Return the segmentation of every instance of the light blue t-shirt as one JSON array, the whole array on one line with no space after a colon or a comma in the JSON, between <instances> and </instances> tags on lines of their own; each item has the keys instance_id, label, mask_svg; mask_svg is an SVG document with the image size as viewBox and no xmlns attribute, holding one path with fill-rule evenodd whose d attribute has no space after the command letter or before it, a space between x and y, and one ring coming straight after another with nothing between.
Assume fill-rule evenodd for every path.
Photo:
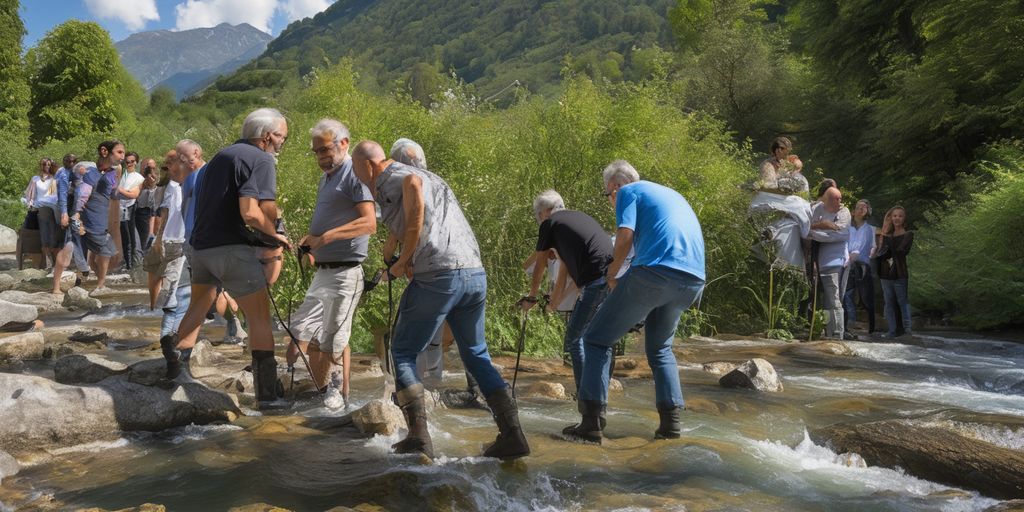
<instances>
[{"instance_id":1,"label":"light blue t-shirt","mask_svg":"<svg viewBox=\"0 0 1024 512\"><path fill-rule=\"evenodd\" d=\"M702 230L696 215L686 200L677 192L667 187L647 181L640 181L621 187L617 194L616 205L616 218L618 227L633 229L635 255L631 266L666 267L688 273L702 280L706 279L705 264L705 250Z\"/></svg>"}]
</instances>

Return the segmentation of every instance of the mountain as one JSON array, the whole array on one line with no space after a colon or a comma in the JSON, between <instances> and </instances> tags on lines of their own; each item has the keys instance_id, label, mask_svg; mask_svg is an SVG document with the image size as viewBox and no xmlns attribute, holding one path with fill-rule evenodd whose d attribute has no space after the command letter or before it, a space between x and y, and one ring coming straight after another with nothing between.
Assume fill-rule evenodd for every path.
<instances>
[{"instance_id":1,"label":"mountain","mask_svg":"<svg viewBox=\"0 0 1024 512\"><path fill-rule=\"evenodd\" d=\"M215 27L176 31L160 30L136 33L115 44L124 65L133 76L148 90L161 85L169 86L180 98L186 96L208 84L219 75L228 74L261 54L273 37L247 24L231 25L224 23Z\"/></svg>"},{"instance_id":2,"label":"mountain","mask_svg":"<svg viewBox=\"0 0 1024 512\"><path fill-rule=\"evenodd\" d=\"M387 92L402 84L414 90L420 82L429 86L444 83L453 70L460 79L475 86L481 98L497 94L516 81L534 93L543 93L560 83L560 73L567 62L584 71L600 70L602 76L615 81L630 73L632 52L658 45L665 49L673 44L667 13L676 0L420 0L339 0L314 17L291 23L267 48L265 53L231 75L220 78L201 95L220 104L222 99L259 98L277 94L295 84L311 70L335 63L342 57L352 57L363 83Z\"/></svg>"}]
</instances>

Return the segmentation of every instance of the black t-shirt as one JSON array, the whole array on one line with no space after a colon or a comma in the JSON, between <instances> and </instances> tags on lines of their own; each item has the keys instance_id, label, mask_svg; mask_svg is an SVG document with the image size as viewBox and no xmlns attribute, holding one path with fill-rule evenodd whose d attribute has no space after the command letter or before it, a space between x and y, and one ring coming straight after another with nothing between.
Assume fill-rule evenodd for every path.
<instances>
[{"instance_id":1,"label":"black t-shirt","mask_svg":"<svg viewBox=\"0 0 1024 512\"><path fill-rule=\"evenodd\" d=\"M584 286L605 275L608 266L613 258L613 245L610 237L592 217L579 211L563 210L554 213L540 225L536 250L542 251L554 248L565 265L568 273L577 286Z\"/></svg>"},{"instance_id":2,"label":"black t-shirt","mask_svg":"<svg viewBox=\"0 0 1024 512\"><path fill-rule=\"evenodd\" d=\"M251 245L255 239L253 233L246 228L239 209L239 197L249 197L261 200L276 200L276 172L274 157L243 139L216 154L208 163L201 177L201 183L197 184L198 194L195 198L195 222L190 242L194 249L199 250L228 245Z\"/></svg>"}]
</instances>

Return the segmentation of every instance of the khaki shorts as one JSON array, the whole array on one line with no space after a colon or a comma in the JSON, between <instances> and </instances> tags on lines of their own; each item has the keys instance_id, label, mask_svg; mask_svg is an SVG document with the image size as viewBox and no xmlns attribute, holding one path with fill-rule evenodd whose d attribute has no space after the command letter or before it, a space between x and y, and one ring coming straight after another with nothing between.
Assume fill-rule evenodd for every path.
<instances>
[{"instance_id":1,"label":"khaki shorts","mask_svg":"<svg viewBox=\"0 0 1024 512\"><path fill-rule=\"evenodd\" d=\"M248 245L227 245L199 250L192 248L189 260L191 267L191 283L200 285L219 286L237 298L245 297L266 288L267 284L262 265L259 261L256 249Z\"/></svg>"},{"instance_id":2,"label":"khaki shorts","mask_svg":"<svg viewBox=\"0 0 1024 512\"><path fill-rule=\"evenodd\" d=\"M364 282L364 275L361 265L349 268L317 269L303 302L292 316L291 330L300 340L318 344L321 352L341 353L349 342L354 314L363 290Z\"/></svg>"},{"instance_id":3,"label":"khaki shorts","mask_svg":"<svg viewBox=\"0 0 1024 512\"><path fill-rule=\"evenodd\" d=\"M183 250L184 242L178 242L168 241L162 243L162 250L159 254L152 249L147 252L143 259L143 269L148 273L159 275L163 274L168 263L177 259L183 256Z\"/></svg>"}]
</instances>

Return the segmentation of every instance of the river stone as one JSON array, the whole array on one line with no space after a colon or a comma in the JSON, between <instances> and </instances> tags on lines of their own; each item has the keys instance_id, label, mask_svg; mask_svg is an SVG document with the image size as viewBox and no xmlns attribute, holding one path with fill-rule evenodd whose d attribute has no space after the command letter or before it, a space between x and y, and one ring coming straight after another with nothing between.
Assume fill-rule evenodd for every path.
<instances>
[{"instance_id":1,"label":"river stone","mask_svg":"<svg viewBox=\"0 0 1024 512\"><path fill-rule=\"evenodd\" d=\"M614 378L609 378L608 391L617 393L625 391L622 382L619 380Z\"/></svg>"},{"instance_id":2,"label":"river stone","mask_svg":"<svg viewBox=\"0 0 1024 512\"><path fill-rule=\"evenodd\" d=\"M72 310L96 311L102 308L102 303L97 299L90 297L88 291L80 287L72 287L67 293L62 303L63 306Z\"/></svg>"},{"instance_id":3,"label":"river stone","mask_svg":"<svg viewBox=\"0 0 1024 512\"><path fill-rule=\"evenodd\" d=\"M161 380L167 371L167 363L162 359L149 359L135 363L128 368L128 382L132 382L146 386L152 386Z\"/></svg>"},{"instance_id":4,"label":"river stone","mask_svg":"<svg viewBox=\"0 0 1024 512\"><path fill-rule=\"evenodd\" d=\"M0 292L12 289L16 286L17 282L14 278L6 274L0 273Z\"/></svg>"},{"instance_id":5,"label":"river stone","mask_svg":"<svg viewBox=\"0 0 1024 512\"><path fill-rule=\"evenodd\" d=\"M950 429L901 420L888 420L861 424L837 424L810 432L812 439L819 444L828 443L835 451L859 453L870 466L898 467L916 477L957 487L973 489L993 498L1008 499L1024 496L1024 452L998 446L987 442L966 437Z\"/></svg>"},{"instance_id":6,"label":"river stone","mask_svg":"<svg viewBox=\"0 0 1024 512\"><path fill-rule=\"evenodd\" d=\"M772 364L762 358L756 358L747 361L731 372L722 377L719 381L720 385L727 388L745 388L765 392L783 392L783 385Z\"/></svg>"},{"instance_id":7,"label":"river stone","mask_svg":"<svg viewBox=\"0 0 1024 512\"><path fill-rule=\"evenodd\" d=\"M42 359L44 354L45 342L43 335L39 332L26 332L0 338L0 360L29 360Z\"/></svg>"},{"instance_id":8,"label":"river stone","mask_svg":"<svg viewBox=\"0 0 1024 512\"><path fill-rule=\"evenodd\" d=\"M551 399L564 400L569 398L563 384L559 383L546 382L545 381L532 383L525 391L524 396L530 397L547 398Z\"/></svg>"},{"instance_id":9,"label":"river stone","mask_svg":"<svg viewBox=\"0 0 1024 512\"><path fill-rule=\"evenodd\" d=\"M38 311L33 305L19 304L4 300L0 300L0 327L12 322L25 323L32 322L38 318Z\"/></svg>"},{"instance_id":10,"label":"river stone","mask_svg":"<svg viewBox=\"0 0 1024 512\"><path fill-rule=\"evenodd\" d=\"M716 362L703 363L702 367L703 371L717 375L723 375L733 371L739 366L736 363L720 361Z\"/></svg>"},{"instance_id":11,"label":"river stone","mask_svg":"<svg viewBox=\"0 0 1024 512\"><path fill-rule=\"evenodd\" d=\"M248 505L230 508L227 512L292 512L288 509L282 508L264 503L256 503Z\"/></svg>"},{"instance_id":12,"label":"river stone","mask_svg":"<svg viewBox=\"0 0 1024 512\"><path fill-rule=\"evenodd\" d=\"M816 353L843 356L856 356L856 354L847 344L837 341L822 341L820 342L804 343L794 344L791 350L797 353L807 353L812 354Z\"/></svg>"},{"instance_id":13,"label":"river stone","mask_svg":"<svg viewBox=\"0 0 1024 512\"><path fill-rule=\"evenodd\" d=\"M17 474L20 470L20 465L16 459L6 452L0 449L0 482L1 484L4 478Z\"/></svg>"},{"instance_id":14,"label":"river stone","mask_svg":"<svg viewBox=\"0 0 1024 512\"><path fill-rule=\"evenodd\" d=\"M28 268L29 269L3 271L2 274L10 276L17 282L29 281L35 279L43 279L47 278L48 271L42 269ZM52 286L52 277L50 283Z\"/></svg>"},{"instance_id":15,"label":"river stone","mask_svg":"<svg viewBox=\"0 0 1024 512\"><path fill-rule=\"evenodd\" d=\"M191 368L206 368L213 367L225 361L225 357L214 349L208 340L201 339L193 347L189 361Z\"/></svg>"},{"instance_id":16,"label":"river stone","mask_svg":"<svg viewBox=\"0 0 1024 512\"><path fill-rule=\"evenodd\" d=\"M1009 500L985 509L983 512L1024 512L1024 499L1016 499L1012 500Z\"/></svg>"},{"instance_id":17,"label":"river stone","mask_svg":"<svg viewBox=\"0 0 1024 512\"><path fill-rule=\"evenodd\" d=\"M40 271L44 275L21 280L15 284L14 289L33 292L36 291L48 291L52 290L53 284L53 276L47 276L45 271ZM60 289L65 292L74 286L76 276L74 272L66 271L62 273L59 283Z\"/></svg>"},{"instance_id":18,"label":"river stone","mask_svg":"<svg viewBox=\"0 0 1024 512\"><path fill-rule=\"evenodd\" d=\"M351 417L355 426L365 434L372 434L391 435L406 427L404 417L400 409L391 402L380 399L374 399L361 408L352 413Z\"/></svg>"},{"instance_id":19,"label":"river stone","mask_svg":"<svg viewBox=\"0 0 1024 512\"><path fill-rule=\"evenodd\" d=\"M39 313L55 311L59 310L63 308L62 304L63 296L52 294L48 292L37 292L33 293L17 290L7 290L0 293L0 300L3 300L20 304L34 305Z\"/></svg>"},{"instance_id":20,"label":"river stone","mask_svg":"<svg viewBox=\"0 0 1024 512\"><path fill-rule=\"evenodd\" d=\"M59 358L54 365L55 381L64 384L90 384L99 382L111 376L129 372L129 367L122 363L109 360L98 354L75 354Z\"/></svg>"},{"instance_id":21,"label":"river stone","mask_svg":"<svg viewBox=\"0 0 1024 512\"><path fill-rule=\"evenodd\" d=\"M14 253L17 248L17 240L18 236L16 231L4 225L0 225L0 253Z\"/></svg>"}]
</instances>

